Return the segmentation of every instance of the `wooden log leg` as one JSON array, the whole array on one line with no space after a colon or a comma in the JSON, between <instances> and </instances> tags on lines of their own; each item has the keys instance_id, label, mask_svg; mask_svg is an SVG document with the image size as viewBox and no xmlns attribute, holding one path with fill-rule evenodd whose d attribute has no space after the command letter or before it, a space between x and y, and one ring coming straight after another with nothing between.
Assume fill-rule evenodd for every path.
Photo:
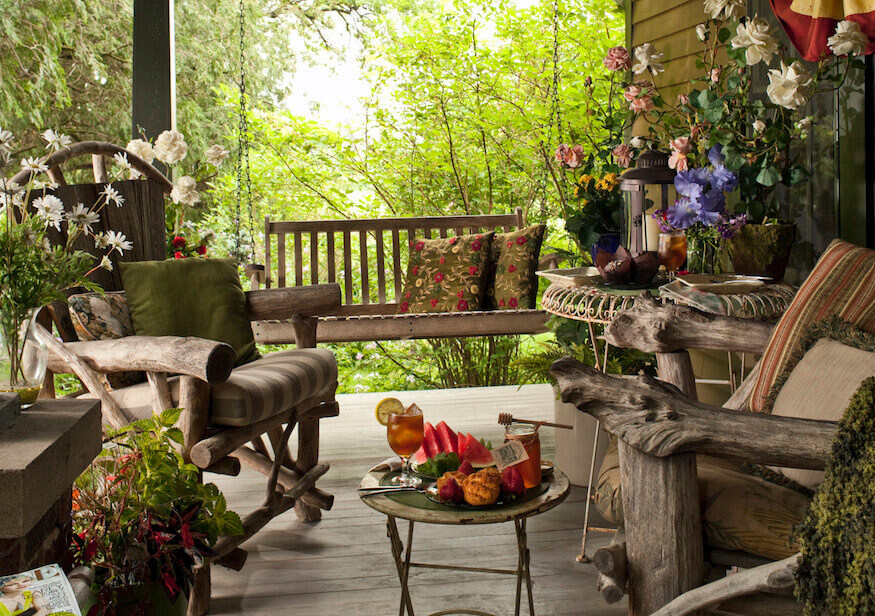
<instances>
[{"instance_id":1,"label":"wooden log leg","mask_svg":"<svg viewBox=\"0 0 875 616\"><path fill-rule=\"evenodd\" d=\"M295 335L297 348L316 348L316 334L318 319L313 317L302 317L299 315L294 315L291 320Z\"/></svg>"},{"instance_id":2,"label":"wooden log leg","mask_svg":"<svg viewBox=\"0 0 875 616\"><path fill-rule=\"evenodd\" d=\"M704 579L704 560L702 530L696 473L695 455L686 453L665 458L658 458L638 451L621 440L619 446L621 477L627 548L627 564L630 596L629 605L630 616L647 616L683 593L701 584Z\"/></svg>"},{"instance_id":3,"label":"wooden log leg","mask_svg":"<svg viewBox=\"0 0 875 616\"><path fill-rule=\"evenodd\" d=\"M318 463L319 437L319 428L318 419L308 419L298 423L298 448L297 465L305 472L310 469ZM321 509L305 502L300 498L295 504L295 511L299 521L304 522L313 522L321 519Z\"/></svg>"},{"instance_id":4,"label":"wooden log leg","mask_svg":"<svg viewBox=\"0 0 875 616\"><path fill-rule=\"evenodd\" d=\"M684 350L668 353L657 353L656 355L659 377L662 380L670 383L679 388L684 395L693 400L697 400L697 394L695 380L690 356L688 351Z\"/></svg>"},{"instance_id":5,"label":"wooden log leg","mask_svg":"<svg viewBox=\"0 0 875 616\"><path fill-rule=\"evenodd\" d=\"M178 427L182 430L184 438L184 457L187 462L191 462L191 450L202 438L209 422L210 384L194 377L182 375L180 379L179 405L183 410L178 422Z\"/></svg>"},{"instance_id":6,"label":"wooden log leg","mask_svg":"<svg viewBox=\"0 0 875 616\"><path fill-rule=\"evenodd\" d=\"M187 612L187 616L203 616L208 612L210 600L211 588L211 580L210 567L209 563L206 563L194 569L194 582L190 594Z\"/></svg>"}]
</instances>

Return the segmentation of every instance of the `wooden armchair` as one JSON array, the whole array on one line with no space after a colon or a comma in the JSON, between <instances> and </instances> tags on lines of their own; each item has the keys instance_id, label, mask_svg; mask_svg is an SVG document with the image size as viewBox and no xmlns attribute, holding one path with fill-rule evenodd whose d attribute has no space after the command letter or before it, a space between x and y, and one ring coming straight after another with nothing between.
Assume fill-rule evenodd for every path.
<instances>
[{"instance_id":1,"label":"wooden armchair","mask_svg":"<svg viewBox=\"0 0 875 616\"><path fill-rule=\"evenodd\" d=\"M596 417L619 441L620 466L625 527L625 552L619 544L611 549L621 562L615 569L618 579L610 581L623 591L627 582L632 616L690 614L709 605L721 604L719 613L789 614L802 612L793 598L779 595L792 587L792 569L796 556L766 566L767 570L753 570L718 581L722 589L705 587L669 603L705 582L707 571L697 479L696 454L704 454L741 462L807 469L823 469L837 428L837 423L775 416L763 413L738 412L745 407L756 382L759 365L722 408L697 402L688 347L762 354L768 343L773 326L766 323L708 314L687 307L659 305L649 297L640 298L633 309L622 313L606 330L606 338L612 345L656 353L661 378L608 376L567 357L555 363L551 371L557 379L563 400ZM742 597L737 595L765 590L772 592Z\"/></svg>"},{"instance_id":2,"label":"wooden armchair","mask_svg":"<svg viewBox=\"0 0 875 616\"><path fill-rule=\"evenodd\" d=\"M179 424L184 436L183 455L202 470L228 475L238 475L243 464L269 477L263 505L243 518L244 535L221 537L214 548L218 555L213 561L240 570L247 556L238 546L264 527L271 519L294 507L301 521L314 521L333 505L333 496L315 487L316 480L328 471L329 465L318 460L319 420L339 414L335 396L338 369L330 351L314 348L312 333L315 316L336 310L340 303L340 288L336 283L299 288L251 291L246 294L249 319L257 324L281 319L300 331L298 349L269 355L234 369L235 351L227 344L196 338L131 336L115 339L63 343L42 327L37 330L49 349L49 371L76 374L90 392L85 395L101 400L105 423L122 428L138 417L130 410L137 407L131 400L147 401L147 412L176 407L184 408ZM244 393L256 419L230 425L215 416L216 405L227 399L234 387ZM197 572L189 604L189 614L205 614L209 599L209 563ZM147 372L147 383L109 391L100 375L134 370ZM297 456L293 458L287 443L295 426L298 432ZM262 438L268 436L270 449Z\"/></svg>"}]
</instances>

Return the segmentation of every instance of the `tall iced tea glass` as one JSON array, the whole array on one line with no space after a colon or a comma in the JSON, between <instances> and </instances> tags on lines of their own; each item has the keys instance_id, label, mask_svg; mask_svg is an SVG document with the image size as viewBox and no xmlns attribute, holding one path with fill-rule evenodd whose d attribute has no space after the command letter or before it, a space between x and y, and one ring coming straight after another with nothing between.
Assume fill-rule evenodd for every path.
<instances>
[{"instance_id":1,"label":"tall iced tea glass","mask_svg":"<svg viewBox=\"0 0 875 616\"><path fill-rule=\"evenodd\" d=\"M664 233L660 233L658 244L658 253L659 263L665 267L670 279L674 277L675 273L685 261L687 254L687 242L684 230L675 230Z\"/></svg>"},{"instance_id":2,"label":"tall iced tea glass","mask_svg":"<svg viewBox=\"0 0 875 616\"><path fill-rule=\"evenodd\" d=\"M392 485L409 486L419 486L422 480L409 474L409 459L421 446L423 438L423 417L422 412L417 406L413 405L403 413L391 413L387 425L387 436L388 442L393 451L401 457L402 463L401 474L391 479Z\"/></svg>"}]
</instances>

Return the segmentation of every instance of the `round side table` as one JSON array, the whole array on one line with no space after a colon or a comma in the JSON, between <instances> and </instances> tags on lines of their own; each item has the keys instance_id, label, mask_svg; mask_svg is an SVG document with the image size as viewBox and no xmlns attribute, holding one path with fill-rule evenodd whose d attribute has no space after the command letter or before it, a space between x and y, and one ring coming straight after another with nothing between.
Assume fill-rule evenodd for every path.
<instances>
[{"instance_id":1,"label":"round side table","mask_svg":"<svg viewBox=\"0 0 875 616\"><path fill-rule=\"evenodd\" d=\"M550 479L546 491L524 502L479 509L464 509L441 505L432 502L423 494L405 493L405 503L394 499L391 494L379 493L370 495L360 494L363 503L387 516L387 528L392 555L395 561L401 587L399 616L415 616L408 585L410 567L466 571L474 573L496 573L516 576L515 616L520 616L523 580L525 581L530 616L534 616L534 608L530 570L530 553L527 545L526 522L529 517L540 514L557 506L569 495L570 484L566 476L556 469ZM506 523L514 522L518 551L517 565L515 569L499 569L416 562L411 562L414 526L416 522L431 524L464 525ZM358 488L371 488L380 486L386 471L369 472L362 480ZM461 609L451 609L432 613L428 616L441 616L453 614L465 614L477 616L495 616L484 611ZM406 548L400 536L396 522L398 518L408 521Z\"/></svg>"}]
</instances>

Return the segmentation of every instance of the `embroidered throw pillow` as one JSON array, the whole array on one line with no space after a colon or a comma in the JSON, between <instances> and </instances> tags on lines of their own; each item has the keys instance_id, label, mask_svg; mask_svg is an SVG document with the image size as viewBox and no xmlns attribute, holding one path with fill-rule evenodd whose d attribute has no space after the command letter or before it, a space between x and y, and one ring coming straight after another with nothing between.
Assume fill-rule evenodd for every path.
<instances>
[{"instance_id":1,"label":"embroidered throw pillow","mask_svg":"<svg viewBox=\"0 0 875 616\"><path fill-rule=\"evenodd\" d=\"M491 262L486 289L486 308L502 310L519 309L536 309L536 298L538 286L536 272L546 225L540 224L530 226L511 233L496 234L492 243Z\"/></svg>"},{"instance_id":2,"label":"embroidered throw pillow","mask_svg":"<svg viewBox=\"0 0 875 616\"><path fill-rule=\"evenodd\" d=\"M401 300L398 309L399 313L425 313L481 310L490 253L494 232L481 234L435 239L415 239L411 241L408 268Z\"/></svg>"}]
</instances>

